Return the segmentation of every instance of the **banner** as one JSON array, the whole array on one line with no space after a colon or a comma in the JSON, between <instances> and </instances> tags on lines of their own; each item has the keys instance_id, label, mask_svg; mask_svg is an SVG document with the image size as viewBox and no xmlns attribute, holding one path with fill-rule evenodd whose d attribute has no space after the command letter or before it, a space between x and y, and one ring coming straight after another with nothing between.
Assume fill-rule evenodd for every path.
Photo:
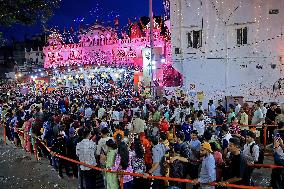
<instances>
[{"instance_id":1,"label":"banner","mask_svg":"<svg viewBox=\"0 0 284 189\"><path fill-rule=\"evenodd\" d=\"M152 78L151 61L151 49L149 48L144 48L142 49L143 65L143 82L145 87L150 87L151 82Z\"/></svg>"},{"instance_id":2,"label":"banner","mask_svg":"<svg viewBox=\"0 0 284 189\"><path fill-rule=\"evenodd\" d=\"M205 95L203 91L199 92L197 92L197 98L198 102L203 102L204 97Z\"/></svg>"}]
</instances>

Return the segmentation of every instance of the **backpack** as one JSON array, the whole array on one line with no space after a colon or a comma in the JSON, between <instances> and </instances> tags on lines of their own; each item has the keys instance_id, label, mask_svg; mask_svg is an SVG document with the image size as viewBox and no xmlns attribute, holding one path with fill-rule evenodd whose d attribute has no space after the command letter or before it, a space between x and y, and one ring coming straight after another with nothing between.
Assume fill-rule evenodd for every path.
<instances>
[{"instance_id":1,"label":"backpack","mask_svg":"<svg viewBox=\"0 0 284 189\"><path fill-rule=\"evenodd\" d=\"M259 147L259 156L258 161L254 162L256 164L263 164L264 160L264 148ZM258 144L254 143L250 146L250 153L253 154L253 147Z\"/></svg>"},{"instance_id":2,"label":"backpack","mask_svg":"<svg viewBox=\"0 0 284 189\"><path fill-rule=\"evenodd\" d=\"M185 141L187 142L183 142L181 146L180 153L181 156L185 158L189 158L190 156L190 148L189 141Z\"/></svg>"}]
</instances>

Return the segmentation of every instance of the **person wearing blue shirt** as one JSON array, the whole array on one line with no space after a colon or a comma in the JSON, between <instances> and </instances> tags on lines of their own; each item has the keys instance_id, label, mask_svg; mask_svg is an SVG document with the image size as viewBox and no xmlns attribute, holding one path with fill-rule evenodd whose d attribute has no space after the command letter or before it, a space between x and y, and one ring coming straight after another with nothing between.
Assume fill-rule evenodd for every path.
<instances>
[{"instance_id":1,"label":"person wearing blue shirt","mask_svg":"<svg viewBox=\"0 0 284 189\"><path fill-rule=\"evenodd\" d=\"M212 152L213 152L209 143L207 142L203 142L205 143L202 143L200 151L200 156L204 158L202 162L200 173L198 179L193 180L193 184L200 184L202 189L214 189L215 187L216 186L211 186L206 184L216 181L216 171L215 160L212 154Z\"/></svg>"},{"instance_id":2,"label":"person wearing blue shirt","mask_svg":"<svg viewBox=\"0 0 284 189\"><path fill-rule=\"evenodd\" d=\"M181 129L185 136L185 141L190 141L191 139L191 127L190 125L191 119L189 115L187 115L186 117L185 115L185 120L181 127Z\"/></svg>"}]
</instances>

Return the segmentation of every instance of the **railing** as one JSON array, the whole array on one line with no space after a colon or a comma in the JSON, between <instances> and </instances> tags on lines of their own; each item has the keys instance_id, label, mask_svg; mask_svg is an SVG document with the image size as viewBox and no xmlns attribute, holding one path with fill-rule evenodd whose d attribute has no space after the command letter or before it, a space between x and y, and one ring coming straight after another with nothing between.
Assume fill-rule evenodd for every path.
<instances>
[{"instance_id":1,"label":"railing","mask_svg":"<svg viewBox=\"0 0 284 189\"><path fill-rule=\"evenodd\" d=\"M193 180L187 179L175 178L160 176L149 176L145 177L145 175L141 174L133 173L122 171L115 171L108 169L104 169L75 160L61 155L54 152L49 148L46 145L41 139L35 136L31 135L31 140L33 137L34 143L34 149L33 147L34 155L36 160L39 161L37 150L37 142L35 141L39 141L46 149L51 155L79 165L82 165L95 170L105 172L116 174L118 174L119 178L120 184L121 189L123 189L123 175L128 175L136 177L143 177L147 179L157 179L167 181L184 182L194 184ZM225 182L216 182L208 183L205 185L214 186L221 186L234 188L249 189L253 189L262 188L264 187L253 186L237 185L232 183L228 183L224 181ZM255 168L259 168L284 169L284 166L273 165L267 164L253 164L248 166ZM5 126L3 124L4 130L3 134L4 140L4 144L6 145L7 144L6 137L7 135ZM258 127L261 125L242 125L245 127ZM270 127L275 127L275 125L264 125L264 131L266 131L265 128ZM24 135L24 131L18 130L17 131L19 135ZM264 138L266 138L266 132L264 132ZM213 126L222 126L220 125L210 125Z\"/></svg>"},{"instance_id":2,"label":"railing","mask_svg":"<svg viewBox=\"0 0 284 189\"><path fill-rule=\"evenodd\" d=\"M194 184L193 180L187 179L175 178L160 176L149 176L145 177L145 175L141 174L133 173L122 171L115 171L108 169L104 169L91 165L63 156L59 154L55 153L49 148L46 145L40 138L34 136L30 136L35 140L39 141L46 149L51 155L79 165L82 165L95 170L105 172L116 174L118 174L119 178L120 188L123 189L123 175L130 175L136 177L143 177L147 179L157 179L167 181L184 182ZM225 182L216 182L208 183L205 185L214 186L221 186L234 188L238 188L245 189L245 188L250 189L255 189L262 188L264 187L253 186L237 185L232 183L228 183L224 181ZM279 168L283 169L284 167L284 166L273 165L263 164L253 164L255 165L250 165L250 167L259 168L264 168L279 169ZM36 149L37 149L37 142L34 142L34 152L35 158L38 162L39 160ZM23 131L17 130L20 135L23 135L24 133ZM6 139L6 134L4 129L4 136ZM254 125L250 125L248 126L254 127ZM6 141L4 139L5 143L6 145Z\"/></svg>"}]
</instances>

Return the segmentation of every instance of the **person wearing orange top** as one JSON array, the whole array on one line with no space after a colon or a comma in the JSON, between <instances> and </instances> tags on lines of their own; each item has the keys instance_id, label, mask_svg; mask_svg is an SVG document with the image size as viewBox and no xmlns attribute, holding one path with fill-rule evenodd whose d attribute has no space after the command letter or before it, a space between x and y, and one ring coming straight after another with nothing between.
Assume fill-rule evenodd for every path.
<instances>
[{"instance_id":1,"label":"person wearing orange top","mask_svg":"<svg viewBox=\"0 0 284 189\"><path fill-rule=\"evenodd\" d=\"M151 142L145 137L145 133L143 132L139 134L141 142L145 150L144 158L147 171L152 167L152 162L153 164L152 159L151 144Z\"/></svg>"}]
</instances>

